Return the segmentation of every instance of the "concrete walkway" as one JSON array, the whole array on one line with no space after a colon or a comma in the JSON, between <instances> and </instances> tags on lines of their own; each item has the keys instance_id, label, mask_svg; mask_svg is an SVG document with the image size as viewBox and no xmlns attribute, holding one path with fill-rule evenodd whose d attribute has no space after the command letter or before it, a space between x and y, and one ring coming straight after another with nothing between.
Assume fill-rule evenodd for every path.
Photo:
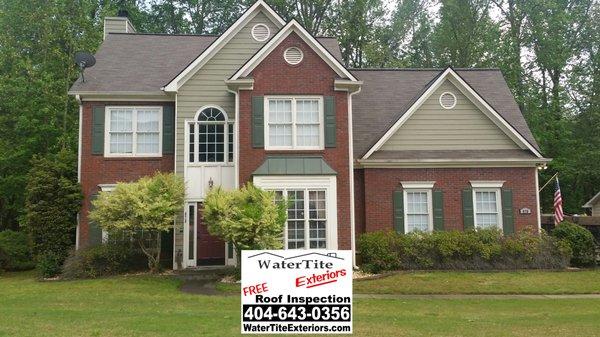
<instances>
[{"instance_id":1,"label":"concrete walkway","mask_svg":"<svg viewBox=\"0 0 600 337\"><path fill-rule=\"evenodd\" d=\"M464 300L473 299L495 299L499 300L508 299L600 299L600 294L542 294L538 295L516 294L435 294L413 295L387 294L354 294L354 299L381 299L400 300L423 299L444 299L457 300L466 299Z\"/></svg>"}]
</instances>

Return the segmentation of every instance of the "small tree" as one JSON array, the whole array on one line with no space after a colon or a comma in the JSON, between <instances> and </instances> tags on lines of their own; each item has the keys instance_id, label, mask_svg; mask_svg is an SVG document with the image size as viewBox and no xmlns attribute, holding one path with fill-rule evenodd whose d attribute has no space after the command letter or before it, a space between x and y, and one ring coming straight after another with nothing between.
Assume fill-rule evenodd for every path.
<instances>
[{"instance_id":1,"label":"small tree","mask_svg":"<svg viewBox=\"0 0 600 337\"><path fill-rule=\"evenodd\" d=\"M279 249L283 247L282 240L282 235L287 218L286 203L282 200L277 202L274 192L264 191L250 183L238 190L225 191L220 188L213 189L206 195L204 214L205 220L208 224L208 231L213 235L217 236L234 245L237 255L238 266L241 266L241 251L257 249Z\"/></svg>"},{"instance_id":2,"label":"small tree","mask_svg":"<svg viewBox=\"0 0 600 337\"><path fill-rule=\"evenodd\" d=\"M115 231L137 232L142 231L151 233L154 238L147 240L141 235L135 236L142 251L148 258L148 265L151 272L158 272L160 268L161 242L161 233L167 231L172 227L176 217L183 210L185 189L183 179L173 174L158 173L151 177L144 177L135 182L129 183L118 183L113 192L102 192L94 202L94 209L89 216L91 220L99 223L102 228L110 232Z\"/></svg>"},{"instance_id":3,"label":"small tree","mask_svg":"<svg viewBox=\"0 0 600 337\"><path fill-rule=\"evenodd\" d=\"M64 148L58 153L45 156L35 156L32 160L32 167L28 174L28 183L25 191L26 201L22 224L31 239L33 254L37 262L47 260L44 255L51 255L58 265L58 269L67 256L69 251L75 242L76 218L81 205L82 194L77 179L77 160L75 155Z\"/></svg>"}]
</instances>

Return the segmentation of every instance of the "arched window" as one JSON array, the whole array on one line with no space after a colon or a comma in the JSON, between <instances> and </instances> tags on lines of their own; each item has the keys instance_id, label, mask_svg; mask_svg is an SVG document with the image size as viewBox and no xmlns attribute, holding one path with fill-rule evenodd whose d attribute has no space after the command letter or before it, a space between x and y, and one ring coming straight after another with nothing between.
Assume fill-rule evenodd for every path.
<instances>
[{"instance_id":1,"label":"arched window","mask_svg":"<svg viewBox=\"0 0 600 337\"><path fill-rule=\"evenodd\" d=\"M189 162L194 163L222 163L233 162L233 125L224 111L218 107L207 107L200 110L197 114L194 122L190 124L189 133Z\"/></svg>"}]
</instances>

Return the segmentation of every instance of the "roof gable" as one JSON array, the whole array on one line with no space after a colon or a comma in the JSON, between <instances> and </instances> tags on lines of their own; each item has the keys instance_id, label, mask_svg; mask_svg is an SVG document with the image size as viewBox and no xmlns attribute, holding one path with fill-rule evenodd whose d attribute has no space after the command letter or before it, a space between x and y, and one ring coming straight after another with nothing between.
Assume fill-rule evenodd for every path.
<instances>
[{"instance_id":1,"label":"roof gable","mask_svg":"<svg viewBox=\"0 0 600 337\"><path fill-rule=\"evenodd\" d=\"M398 130L421 106L441 85L444 81L449 80L460 89L463 93L468 98L514 141L521 146L529 150L538 157L542 158L535 144L523 137L524 136L500 114L484 99L460 76L451 68L447 68L430 81L422 90L405 105L405 112L397 116L389 128L387 128L383 134L365 153L362 159L368 159L374 152L379 150L388 140L391 136L395 134ZM527 127L525 122L525 129L529 131Z\"/></svg>"},{"instance_id":2,"label":"roof gable","mask_svg":"<svg viewBox=\"0 0 600 337\"><path fill-rule=\"evenodd\" d=\"M598 192L595 196L590 199L583 207L584 208L593 208L596 203L600 202L600 192Z\"/></svg>"},{"instance_id":3,"label":"roof gable","mask_svg":"<svg viewBox=\"0 0 600 337\"><path fill-rule=\"evenodd\" d=\"M243 15L204 51L199 55L184 69L164 86L163 90L167 92L175 92L197 71L209 60L241 30L251 20L260 12L264 13L278 28L284 26L285 22L271 7L262 0L259 0L252 6L246 10Z\"/></svg>"},{"instance_id":4,"label":"roof gable","mask_svg":"<svg viewBox=\"0 0 600 337\"><path fill-rule=\"evenodd\" d=\"M522 149L525 146L520 146L513 140L496 124L454 85L450 80L446 80L439 86L381 147L380 151L423 151L464 150L499 150ZM440 99L444 95L455 100L455 106L449 110L441 106Z\"/></svg>"},{"instance_id":5,"label":"roof gable","mask_svg":"<svg viewBox=\"0 0 600 337\"><path fill-rule=\"evenodd\" d=\"M260 64L273 50L291 34L295 33L333 69L341 78L345 78L353 81L358 82L356 78L343 66L339 60L335 57L318 41L295 20L292 20L284 27L266 44L244 65L229 79L232 80L236 80L248 76L256 66Z\"/></svg>"}]
</instances>

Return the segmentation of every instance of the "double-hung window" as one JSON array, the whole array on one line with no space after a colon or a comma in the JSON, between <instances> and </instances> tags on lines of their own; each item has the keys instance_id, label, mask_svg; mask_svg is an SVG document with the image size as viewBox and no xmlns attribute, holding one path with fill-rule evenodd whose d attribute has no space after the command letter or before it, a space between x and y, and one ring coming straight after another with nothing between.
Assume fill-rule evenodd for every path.
<instances>
[{"instance_id":1,"label":"double-hung window","mask_svg":"<svg viewBox=\"0 0 600 337\"><path fill-rule=\"evenodd\" d=\"M404 190L404 218L405 224L404 228L406 233L417 231L428 232L433 230L432 190L434 182L401 182Z\"/></svg>"},{"instance_id":2,"label":"double-hung window","mask_svg":"<svg viewBox=\"0 0 600 337\"><path fill-rule=\"evenodd\" d=\"M162 107L107 107L106 119L105 123L106 127L105 152L105 156L113 156L117 157L122 156L160 156L162 149L161 135L162 131Z\"/></svg>"},{"instance_id":3,"label":"double-hung window","mask_svg":"<svg viewBox=\"0 0 600 337\"><path fill-rule=\"evenodd\" d=\"M270 150L319 149L324 149L323 106L323 97L265 97L265 112L266 149Z\"/></svg>"},{"instance_id":4,"label":"double-hung window","mask_svg":"<svg viewBox=\"0 0 600 337\"><path fill-rule=\"evenodd\" d=\"M475 228L497 228L502 229L502 221L501 188L504 182L500 181L470 181L473 188L473 205Z\"/></svg>"}]
</instances>

